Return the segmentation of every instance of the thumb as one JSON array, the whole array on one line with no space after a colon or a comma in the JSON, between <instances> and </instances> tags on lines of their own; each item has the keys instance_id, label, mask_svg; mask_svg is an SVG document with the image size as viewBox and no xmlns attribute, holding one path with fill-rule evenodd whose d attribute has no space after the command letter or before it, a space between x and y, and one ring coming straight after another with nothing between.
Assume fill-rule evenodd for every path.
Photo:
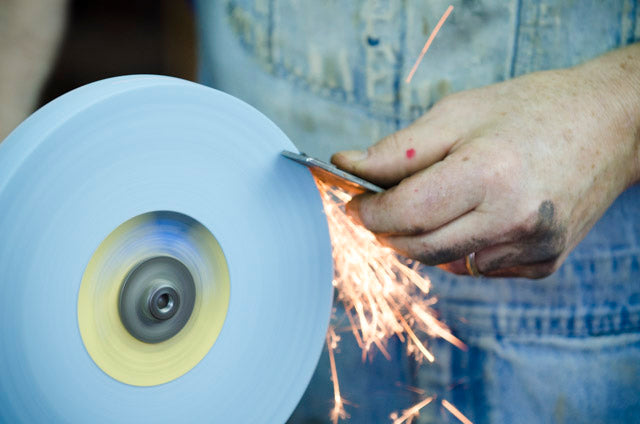
<instances>
[{"instance_id":1,"label":"thumb","mask_svg":"<svg viewBox=\"0 0 640 424\"><path fill-rule=\"evenodd\" d=\"M344 151L334 154L331 160L337 167L381 186L388 187L395 185L408 176L435 163L445 157L452 143L448 142L447 131L440 130L427 122L414 122L413 124L384 138L364 151Z\"/></svg>"}]
</instances>

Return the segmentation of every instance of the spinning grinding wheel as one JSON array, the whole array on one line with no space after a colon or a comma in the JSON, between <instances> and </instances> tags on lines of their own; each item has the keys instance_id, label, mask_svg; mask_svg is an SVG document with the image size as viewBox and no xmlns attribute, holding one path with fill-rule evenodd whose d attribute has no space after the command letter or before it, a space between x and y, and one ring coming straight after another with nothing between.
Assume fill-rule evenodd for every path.
<instances>
[{"instance_id":1,"label":"spinning grinding wheel","mask_svg":"<svg viewBox=\"0 0 640 424\"><path fill-rule=\"evenodd\" d=\"M301 397L319 358L331 309L332 273L331 247L321 201L309 171L279 156L282 150L296 150L284 134L259 112L229 95L195 84L167 77L137 76L106 80L77 89L42 108L23 123L0 146L0 422L153 422L284 423Z\"/></svg>"}]
</instances>

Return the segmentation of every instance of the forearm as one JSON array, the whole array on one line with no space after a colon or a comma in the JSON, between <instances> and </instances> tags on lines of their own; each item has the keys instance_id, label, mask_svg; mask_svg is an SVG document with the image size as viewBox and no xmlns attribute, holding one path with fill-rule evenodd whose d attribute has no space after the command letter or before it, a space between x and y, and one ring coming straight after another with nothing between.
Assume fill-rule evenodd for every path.
<instances>
[{"instance_id":1,"label":"forearm","mask_svg":"<svg viewBox=\"0 0 640 424\"><path fill-rule=\"evenodd\" d=\"M590 86L585 89L591 89L602 107L602 116L594 117L609 126L615 137L611 137L611 142L616 143L611 148L630 158L629 164L620 164L629 168L627 186L631 185L640 181L640 42L611 52L570 70L583 76Z\"/></svg>"},{"instance_id":2,"label":"forearm","mask_svg":"<svg viewBox=\"0 0 640 424\"><path fill-rule=\"evenodd\" d=\"M0 142L35 108L39 93L51 67L63 30L67 0L2 0L0 4Z\"/></svg>"}]
</instances>

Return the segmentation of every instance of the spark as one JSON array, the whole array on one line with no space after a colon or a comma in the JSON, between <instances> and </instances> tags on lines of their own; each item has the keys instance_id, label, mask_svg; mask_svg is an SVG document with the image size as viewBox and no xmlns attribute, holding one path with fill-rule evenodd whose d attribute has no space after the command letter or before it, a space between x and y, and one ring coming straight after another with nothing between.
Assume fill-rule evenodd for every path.
<instances>
[{"instance_id":1,"label":"spark","mask_svg":"<svg viewBox=\"0 0 640 424\"><path fill-rule=\"evenodd\" d=\"M407 409L403 411L402 415L398 417L398 414L394 412L389 416L393 420L393 424L402 424L406 422L407 424L411 424L414 418L418 416L421 409L427 405L432 402L435 396L431 396L426 398L420 402Z\"/></svg>"},{"instance_id":2,"label":"spark","mask_svg":"<svg viewBox=\"0 0 640 424\"><path fill-rule=\"evenodd\" d=\"M337 424L339 420L348 418L349 416L344 408L344 403L340 393L338 378L335 362L334 352L340 339L340 338L335 332L334 328L330 327L326 336L330 362L331 380L332 378L334 393L334 406L330 414L331 419L334 424Z\"/></svg>"},{"instance_id":3,"label":"spark","mask_svg":"<svg viewBox=\"0 0 640 424\"><path fill-rule=\"evenodd\" d=\"M448 400L443 399L441 402L444 407L455 416L458 420L464 424L473 424L470 420L461 413L457 408L447 401Z\"/></svg>"},{"instance_id":4,"label":"spark","mask_svg":"<svg viewBox=\"0 0 640 424\"><path fill-rule=\"evenodd\" d=\"M406 79L406 83L410 83L410 82L420 63L431 44L436 35L453 9L453 5L450 5L445 12L430 35L423 48L419 56Z\"/></svg>"},{"instance_id":5,"label":"spark","mask_svg":"<svg viewBox=\"0 0 640 424\"><path fill-rule=\"evenodd\" d=\"M407 390L418 394L420 395L424 395L426 392L425 390L420 388L408 385L402 385L401 383L397 382L395 386L402 387Z\"/></svg>"},{"instance_id":6,"label":"spark","mask_svg":"<svg viewBox=\"0 0 640 424\"><path fill-rule=\"evenodd\" d=\"M425 311L412 305L412 311L416 317L423 321L425 325L429 326L436 335L446 340L453 345L464 351L467 351L467 346L460 340L451 334L447 327L442 323L434 318L434 316L427 313Z\"/></svg>"},{"instance_id":7,"label":"spark","mask_svg":"<svg viewBox=\"0 0 640 424\"><path fill-rule=\"evenodd\" d=\"M415 345L429 362L434 362L435 358L431 352L426 349L426 348L420 341L415 334L403 318L401 322L405 330L412 340L414 341Z\"/></svg>"},{"instance_id":8,"label":"spark","mask_svg":"<svg viewBox=\"0 0 640 424\"><path fill-rule=\"evenodd\" d=\"M426 360L432 363L435 359L426 344L425 337L440 337L462 349L466 349L464 343L451 334L447 326L438 321L431 306L437 301L430 293L430 280L419 273L419 263L402 258L389 248L379 243L373 234L349 218L345 212L345 206L353 196L346 191L315 179L322 197L332 243L335 274L333 284L337 291L336 301L342 303L354 337L362 351L363 361L378 351L388 359L387 344L389 338L396 336L407 345L407 353L414 356L418 362ZM331 413L331 418L334 424L347 416L340 392L334 354L340 338L336 335L335 327L331 325L327 337L327 341L334 392L334 407ZM412 411L413 416L428 403L426 399L403 412Z\"/></svg>"}]
</instances>

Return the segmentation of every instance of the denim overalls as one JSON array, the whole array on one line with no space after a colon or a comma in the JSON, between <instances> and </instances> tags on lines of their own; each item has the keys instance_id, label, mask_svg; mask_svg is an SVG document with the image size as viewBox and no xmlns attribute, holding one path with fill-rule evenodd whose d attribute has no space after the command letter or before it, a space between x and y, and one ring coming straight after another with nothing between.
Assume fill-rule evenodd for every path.
<instances>
[{"instance_id":1,"label":"denim overalls","mask_svg":"<svg viewBox=\"0 0 640 424\"><path fill-rule=\"evenodd\" d=\"M272 119L302 151L326 160L336 150L361 149L412 122L447 93L483 86L534 71L571 66L640 39L640 1L628 0L546 1L542 0L204 0L197 2L201 81L247 101ZM354 340L346 333L337 360L343 396L354 405L347 406L353 423L390 423L389 416L434 393L438 398L422 410L418 423L458 422L440 403L446 398L475 423L617 423L640 422L640 185L633 186L622 194L556 273L543 280L469 278L450 275L436 268L424 268L440 301L436 305L441 317L470 348L466 353L439 339L429 342L437 362L420 366L407 358L403 345L396 340L390 341L391 362L379 355L364 365ZM326 352L306 393L289 422L296 423L326 423L333 400ZM438 34L410 84L403 82L431 31L450 3L455 9Z\"/></svg>"}]
</instances>

